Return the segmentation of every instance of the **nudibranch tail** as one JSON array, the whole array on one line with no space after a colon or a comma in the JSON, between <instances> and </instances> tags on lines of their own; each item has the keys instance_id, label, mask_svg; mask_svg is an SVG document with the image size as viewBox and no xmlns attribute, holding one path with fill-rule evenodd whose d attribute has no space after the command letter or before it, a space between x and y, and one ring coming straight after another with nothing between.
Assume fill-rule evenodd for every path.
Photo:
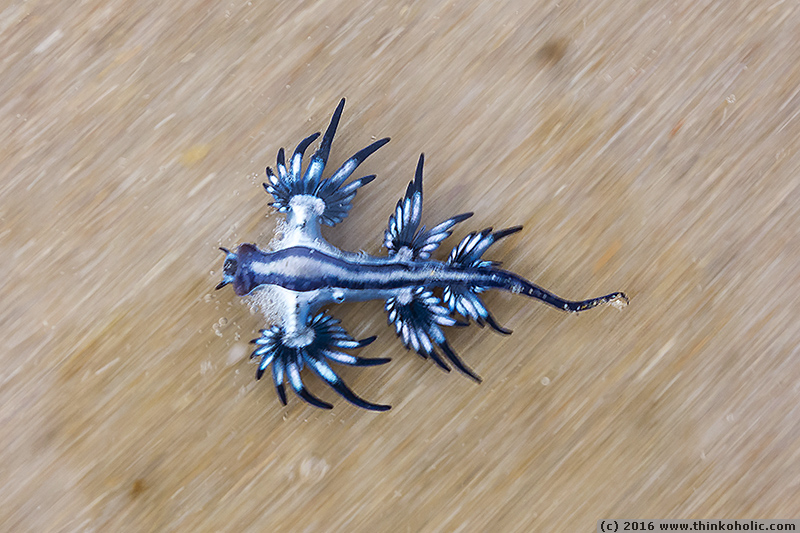
<instances>
[{"instance_id":1,"label":"nudibranch tail","mask_svg":"<svg viewBox=\"0 0 800 533\"><path fill-rule=\"evenodd\" d=\"M520 293L537 299L556 308L572 313L581 312L602 305L607 304L619 308L627 306L630 300L624 292L615 292L600 297L578 301L568 300L560 297L524 279L525 283L520 291Z\"/></svg>"},{"instance_id":2,"label":"nudibranch tail","mask_svg":"<svg viewBox=\"0 0 800 533\"><path fill-rule=\"evenodd\" d=\"M471 233L455 246L447 260L447 264L457 268L472 269L481 275L475 277L483 282L470 286L449 286L444 289L443 298L450 310L474 321L480 325L487 324L500 333L511 333L498 325L477 294L486 290L494 288L529 296L561 310L569 312L579 312L604 304L610 304L620 308L628 304L628 297L623 292L615 292L601 297L578 301L567 300L552 293L511 272L498 268L499 262L482 259L482 256L490 246L505 237L521 230L523 226L516 226L493 232L491 227L478 232Z\"/></svg>"}]
</instances>

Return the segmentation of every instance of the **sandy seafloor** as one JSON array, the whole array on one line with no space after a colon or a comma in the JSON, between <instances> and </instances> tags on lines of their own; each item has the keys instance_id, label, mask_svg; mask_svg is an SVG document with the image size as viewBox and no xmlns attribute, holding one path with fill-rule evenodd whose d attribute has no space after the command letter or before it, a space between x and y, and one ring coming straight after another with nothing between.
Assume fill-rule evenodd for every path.
<instances>
[{"instance_id":1,"label":"sandy seafloor","mask_svg":"<svg viewBox=\"0 0 800 533\"><path fill-rule=\"evenodd\" d=\"M5 1L0 8L0 487L0 528L4 531L593 531L599 518L783 518L800 516L800 237L800 7L795 1L695 1L313 2L88 0L77 2ZM393 139L358 170L379 178L359 192L350 218L324 233L338 247L382 254L383 229L423 150L427 154L425 220L430 224L462 211L476 212L445 244L442 255L470 230L524 224L524 230L491 249L490 258L564 297L581 298L624 289L632 299L626 310L603 308L572 317L520 296L491 292L485 299L499 321L515 331L509 338L475 327L448 330L451 344L484 379L482 386L406 351L389 328L380 302L344 305L331 310L355 337L380 336L358 355L394 358L385 367L340 370L347 382L365 398L394 405L386 414L355 409L309 376L310 389L336 405L332 411L317 410L291 396L282 408L269 380L255 381L247 343L265 323L228 289L214 292L222 261L218 246L270 242L278 220L260 183L279 150L324 127L339 98L349 98L330 160L335 166L380 136Z\"/></svg>"}]
</instances>

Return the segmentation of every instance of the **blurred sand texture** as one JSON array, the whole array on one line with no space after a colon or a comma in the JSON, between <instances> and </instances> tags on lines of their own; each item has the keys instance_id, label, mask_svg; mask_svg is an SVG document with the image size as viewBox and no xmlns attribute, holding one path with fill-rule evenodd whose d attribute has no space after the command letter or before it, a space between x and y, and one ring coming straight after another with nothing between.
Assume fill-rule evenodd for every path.
<instances>
[{"instance_id":1,"label":"blurred sand texture","mask_svg":"<svg viewBox=\"0 0 800 533\"><path fill-rule=\"evenodd\" d=\"M800 7L796 1L684 0L673 2L507 0L497 2L320 0L312 2L92 0L6 0L0 4L0 423L0 530L17 532L374 531L593 531L599 518L783 518L800 516L800 52ZM475 327L448 330L452 347L485 379L480 386L406 351L388 327L380 301L332 309L354 337L380 336L358 355L394 358L384 367L341 370L350 386L369 400L394 405L384 415L358 410L309 377L311 391L335 403L333 411L320 411L291 396L283 408L269 380L255 381L247 343L266 324L228 288L215 293L223 257L216 247L248 242L268 245L279 220L260 184L278 151L325 127L339 98L349 99L330 160L335 166L380 136L393 139L358 169L379 178L359 192L349 219L324 233L338 247L380 254L387 217L412 177L418 153L426 152L425 223L474 210L439 256L470 231L523 224L524 230L491 249L490 258L567 298L583 298L624 289L632 304L569 316L520 296L492 292L485 299L499 321L515 331L509 338Z\"/></svg>"}]
</instances>

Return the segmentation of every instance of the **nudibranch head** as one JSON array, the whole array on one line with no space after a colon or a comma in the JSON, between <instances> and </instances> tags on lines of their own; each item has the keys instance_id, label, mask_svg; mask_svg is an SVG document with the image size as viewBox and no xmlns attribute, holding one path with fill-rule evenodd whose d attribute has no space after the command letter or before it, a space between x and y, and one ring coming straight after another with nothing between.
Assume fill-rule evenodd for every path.
<instances>
[{"instance_id":1,"label":"nudibranch head","mask_svg":"<svg viewBox=\"0 0 800 533\"><path fill-rule=\"evenodd\" d=\"M230 283L234 281L236 272L238 267L238 255L223 247L218 248L227 255L226 256L223 268L223 279L215 288L215 290L219 290Z\"/></svg>"}]
</instances>

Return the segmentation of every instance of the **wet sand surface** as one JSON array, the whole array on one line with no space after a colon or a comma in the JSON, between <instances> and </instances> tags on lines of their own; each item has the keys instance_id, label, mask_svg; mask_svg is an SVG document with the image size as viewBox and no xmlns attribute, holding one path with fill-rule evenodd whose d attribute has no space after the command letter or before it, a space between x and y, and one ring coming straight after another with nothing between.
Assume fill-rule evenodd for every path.
<instances>
[{"instance_id":1,"label":"wet sand surface","mask_svg":"<svg viewBox=\"0 0 800 533\"><path fill-rule=\"evenodd\" d=\"M800 325L800 154L800 10L795 2L692 1L318 2L101 1L65 2L30 0L0 7L0 327L0 525L7 531L593 531L599 518L784 518L800 516ZM506 267L569 299L625 290L631 305L568 316L522 296L489 292L485 299L499 321L515 331L509 338L475 326L448 330L451 345L485 379L481 385L406 351L388 326L380 301L331 309L355 337L380 336L358 355L393 358L391 364L367 369L341 368L341 375L361 396L394 406L385 414L357 410L309 376L310 390L336 404L332 411L315 410L292 395L282 408L268 379L256 383L247 345L265 322L228 288L215 292L223 257L216 247L269 243L279 220L260 184L278 151L323 128L343 95L348 101L330 159L334 167L380 136L393 139L358 169L379 177L359 192L349 219L324 233L338 247L382 254L383 229L423 150L426 156L424 221L430 224L464 211L476 212L444 245L440 257L470 231L523 224L523 231L497 244L488 255Z\"/></svg>"}]
</instances>

